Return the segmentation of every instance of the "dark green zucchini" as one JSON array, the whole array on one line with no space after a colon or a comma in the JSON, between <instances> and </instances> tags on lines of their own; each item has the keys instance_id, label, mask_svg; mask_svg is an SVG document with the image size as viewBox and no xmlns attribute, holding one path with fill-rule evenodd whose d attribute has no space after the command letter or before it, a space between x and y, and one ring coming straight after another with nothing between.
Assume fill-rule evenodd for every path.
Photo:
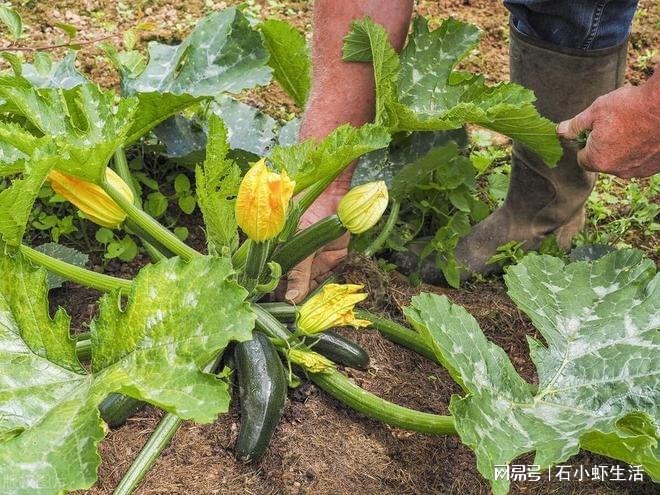
<instances>
[{"instance_id":1,"label":"dark green zucchini","mask_svg":"<svg viewBox=\"0 0 660 495\"><path fill-rule=\"evenodd\" d=\"M325 332L311 337L307 337L303 340L306 344L312 346L312 350L324 356L338 364L362 370L368 369L369 365L369 355L362 347L350 340L337 333L330 331Z\"/></svg>"},{"instance_id":2,"label":"dark green zucchini","mask_svg":"<svg viewBox=\"0 0 660 495\"><path fill-rule=\"evenodd\" d=\"M258 331L253 331L253 340L236 344L234 351L234 360L238 376L241 413L241 423L235 453L237 459L247 462L258 462L266 451L283 412L287 391L287 382L284 367L275 347L266 335Z\"/></svg>"},{"instance_id":3,"label":"dark green zucchini","mask_svg":"<svg viewBox=\"0 0 660 495\"><path fill-rule=\"evenodd\" d=\"M118 427L124 424L128 418L133 415L145 405L145 403L136 399L120 394L112 393L102 401L99 407L102 419L112 428Z\"/></svg>"}]
</instances>

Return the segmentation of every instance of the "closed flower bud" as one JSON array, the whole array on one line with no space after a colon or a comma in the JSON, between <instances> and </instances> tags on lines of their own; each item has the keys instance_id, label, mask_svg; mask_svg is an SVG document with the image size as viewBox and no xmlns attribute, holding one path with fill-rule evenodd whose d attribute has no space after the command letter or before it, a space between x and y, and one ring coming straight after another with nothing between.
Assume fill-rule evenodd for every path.
<instances>
[{"instance_id":1,"label":"closed flower bud","mask_svg":"<svg viewBox=\"0 0 660 495\"><path fill-rule=\"evenodd\" d=\"M379 221L387 207L389 198L386 184L382 181L377 181L364 184L351 189L342 199L339 204L338 211L338 215L343 225L353 234L360 234L370 229Z\"/></svg>"},{"instance_id":2,"label":"closed flower bud","mask_svg":"<svg viewBox=\"0 0 660 495\"><path fill-rule=\"evenodd\" d=\"M238 224L251 240L261 242L273 239L281 232L285 224L288 206L293 194L295 182L289 179L286 172L279 174L268 169L263 159L251 167L240 184L236 202L236 219Z\"/></svg>"},{"instance_id":3,"label":"closed flower bud","mask_svg":"<svg viewBox=\"0 0 660 495\"><path fill-rule=\"evenodd\" d=\"M91 221L101 226L113 229L119 227L126 217L124 212L108 195L102 188L94 184L52 169L47 178L53 190L58 194L73 204ZM109 184L123 195L128 201L133 202L134 198L130 188L112 169L106 168L106 179Z\"/></svg>"},{"instance_id":4,"label":"closed flower bud","mask_svg":"<svg viewBox=\"0 0 660 495\"><path fill-rule=\"evenodd\" d=\"M298 331L307 335L313 335L338 326L366 327L370 325L371 321L356 319L354 312L354 306L368 297L368 294L358 292L364 286L349 284L326 284L321 292L312 297L299 308L296 324Z\"/></svg>"},{"instance_id":5,"label":"closed flower bud","mask_svg":"<svg viewBox=\"0 0 660 495\"><path fill-rule=\"evenodd\" d=\"M334 369L334 363L325 357L313 351L305 351L295 348L291 348L288 352L288 357L291 362L292 363L300 366L310 373L323 373L331 371Z\"/></svg>"}]
</instances>

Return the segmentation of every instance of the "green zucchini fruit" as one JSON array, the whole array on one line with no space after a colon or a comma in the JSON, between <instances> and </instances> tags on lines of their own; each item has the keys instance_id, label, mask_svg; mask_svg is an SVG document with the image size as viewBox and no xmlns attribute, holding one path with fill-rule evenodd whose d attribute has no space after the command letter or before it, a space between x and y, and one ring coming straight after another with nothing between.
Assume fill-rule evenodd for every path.
<instances>
[{"instance_id":1,"label":"green zucchini fruit","mask_svg":"<svg viewBox=\"0 0 660 495\"><path fill-rule=\"evenodd\" d=\"M142 401L117 393L112 393L103 400L99 406L102 419L112 428L118 427L124 424L128 418L132 416L146 404Z\"/></svg>"},{"instance_id":2,"label":"green zucchini fruit","mask_svg":"<svg viewBox=\"0 0 660 495\"><path fill-rule=\"evenodd\" d=\"M339 334L331 331L326 332L310 337L305 337L304 342L314 351L326 357L336 363L353 368L364 370L368 369L369 365L369 355L361 346Z\"/></svg>"},{"instance_id":3,"label":"green zucchini fruit","mask_svg":"<svg viewBox=\"0 0 660 495\"><path fill-rule=\"evenodd\" d=\"M235 453L238 460L246 462L258 462L266 451L283 412L287 391L287 381L284 367L276 349L267 336L258 331L254 331L252 340L236 344L234 351L234 359L238 376L241 417L241 423Z\"/></svg>"}]
</instances>

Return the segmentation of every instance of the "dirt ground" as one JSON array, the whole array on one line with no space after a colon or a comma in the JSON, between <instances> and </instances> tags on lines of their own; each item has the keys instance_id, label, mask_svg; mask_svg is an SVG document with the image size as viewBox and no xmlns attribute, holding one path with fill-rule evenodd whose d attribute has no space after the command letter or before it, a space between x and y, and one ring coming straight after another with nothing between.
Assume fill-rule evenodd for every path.
<instances>
[{"instance_id":1,"label":"dirt ground","mask_svg":"<svg viewBox=\"0 0 660 495\"><path fill-rule=\"evenodd\" d=\"M238 433L239 419L237 404L214 425L184 424L136 493L141 494L315 494L474 494L489 493L488 485L476 470L474 454L455 437L432 437L396 429L371 421L337 403L309 383L290 393L284 416L271 447L260 466L238 464L231 453ZM44 2L13 2L25 16L32 42L37 45L56 43L60 35L50 26L56 22L68 22L80 28L82 40L98 39L114 28L117 32L142 22L153 23L153 29L143 34L143 39L171 40L182 37L203 13L237 2L151 0L116 2L96 0L56 1ZM368 350L372 364L367 372L345 370L348 375L363 387L401 405L445 415L451 394L461 392L442 368L407 350L386 341L372 330L346 332ZM454 301L464 305L478 320L489 337L504 348L521 374L532 381L535 377L524 336L535 332L529 322L511 303L501 282L495 281L455 290L442 290ZM416 10L435 21L449 15L478 24L485 31L479 52L470 56L467 66L486 75L492 82L505 79L508 71L506 13L499 0L417 1ZM101 445L102 462L96 487L81 493L110 494L158 422L162 413L149 407L120 428L110 432ZM345 279L365 283L372 294L369 309L400 318L400 308L406 305L412 295L423 290L441 290L429 287L412 288L399 276L382 274L362 260L344 265ZM642 0L631 39L628 79L635 84L646 77L651 63L647 60L659 43L660 6L656 0ZM652 483L545 482L514 484L512 494L656 494ZM311 4L307 2L251 1L246 2L250 11L265 18L275 16L289 20L306 32L310 31ZM79 329L95 314L97 293L81 289L53 291L53 303L65 306ZM114 73L92 45L79 56L80 68L104 85L115 85ZM254 91L250 97L254 102L284 115L297 110L277 89ZM611 463L606 459L585 452L569 461L575 467ZM113 272L129 275L136 267L109 267ZM517 462L531 464L532 458L528 455Z\"/></svg>"}]
</instances>

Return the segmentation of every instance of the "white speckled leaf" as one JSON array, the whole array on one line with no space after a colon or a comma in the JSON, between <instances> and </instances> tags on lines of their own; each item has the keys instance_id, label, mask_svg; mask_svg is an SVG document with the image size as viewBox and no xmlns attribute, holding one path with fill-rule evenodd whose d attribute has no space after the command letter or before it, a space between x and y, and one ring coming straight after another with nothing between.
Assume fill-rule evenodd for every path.
<instances>
[{"instance_id":1,"label":"white speckled leaf","mask_svg":"<svg viewBox=\"0 0 660 495\"><path fill-rule=\"evenodd\" d=\"M387 126L392 132L403 131L446 130L460 127L466 123L478 124L510 136L534 150L550 164L556 164L562 153L553 123L539 115L533 104L535 98L532 92L515 84L503 83L490 87L486 85L483 77L457 71L453 69L479 41L479 31L476 27L450 18L442 22L436 30L429 31L427 20L420 16L414 21L412 34L400 56L393 50L383 27L374 23L368 18L354 22L344 44L344 60L359 62L373 61L377 95L377 123Z\"/></svg>"},{"instance_id":2,"label":"white speckled leaf","mask_svg":"<svg viewBox=\"0 0 660 495\"><path fill-rule=\"evenodd\" d=\"M381 180L385 181L392 195L392 187L396 179L404 168L411 168L415 162L427 159L432 159L432 154L452 140L461 148L467 146L467 134L464 129L448 131L424 132L415 132L401 139L396 140L390 144L389 148L375 151L362 156L359 160L353 175L352 187L369 182ZM443 164L439 161L435 161L436 168ZM415 185L411 182L410 187Z\"/></svg>"},{"instance_id":3,"label":"white speckled leaf","mask_svg":"<svg viewBox=\"0 0 660 495\"><path fill-rule=\"evenodd\" d=\"M93 373L87 373L79 365L66 367L67 360L75 359L75 349L68 337L68 317L60 310L53 321L49 321L45 270L33 268L18 255L14 258L2 255L0 259L0 440L0 477L3 494L56 494L89 487L94 483L100 459L96 448L105 432L96 406L110 393L117 392L151 402L184 418L208 422L227 410L230 399L226 383L200 370L232 340L250 339L254 318L245 300L247 292L231 280L231 264L227 259L199 257L189 264L173 259L147 266L137 277L125 310L119 309L119 294L106 295L102 301L99 317L92 330Z\"/></svg>"},{"instance_id":4,"label":"white speckled leaf","mask_svg":"<svg viewBox=\"0 0 660 495\"><path fill-rule=\"evenodd\" d=\"M149 43L149 61L145 69L136 78L123 72L121 84L123 94L137 96L139 103L135 124L129 135L129 142L134 141L161 122L203 98L213 97L226 92L237 93L244 89L269 83L271 78L271 69L267 65L269 56L259 32L252 28L241 12L232 7L212 14L201 20L192 32L181 44L172 46L155 42Z\"/></svg>"},{"instance_id":5,"label":"white speckled leaf","mask_svg":"<svg viewBox=\"0 0 660 495\"><path fill-rule=\"evenodd\" d=\"M89 83L88 79L76 69L75 63L77 52L73 51L69 51L60 61L52 62L49 55L45 52L37 52L36 56L40 57L43 62L31 64L25 63L22 66L22 76L33 84L36 88L52 88L71 89L76 86Z\"/></svg>"},{"instance_id":6,"label":"white speckled leaf","mask_svg":"<svg viewBox=\"0 0 660 495\"><path fill-rule=\"evenodd\" d=\"M507 493L509 481L494 479L495 466L509 463L525 452L536 452L534 463L544 468L564 461L578 452L581 447L633 464L642 465L652 477L660 477L657 426L660 390L660 275L655 274L655 265L638 251L626 250L612 253L593 263L579 262L566 265L558 258L529 255L518 265L510 268L506 276L510 296L532 320L548 345L529 337L531 356L538 370L539 384L537 392L518 375L504 351L486 339L476 321L464 308L450 303L447 298L425 293L416 297L405 314L468 394L464 397L453 397L450 406L461 439L476 452L479 471L491 481L495 494Z\"/></svg>"}]
</instances>

